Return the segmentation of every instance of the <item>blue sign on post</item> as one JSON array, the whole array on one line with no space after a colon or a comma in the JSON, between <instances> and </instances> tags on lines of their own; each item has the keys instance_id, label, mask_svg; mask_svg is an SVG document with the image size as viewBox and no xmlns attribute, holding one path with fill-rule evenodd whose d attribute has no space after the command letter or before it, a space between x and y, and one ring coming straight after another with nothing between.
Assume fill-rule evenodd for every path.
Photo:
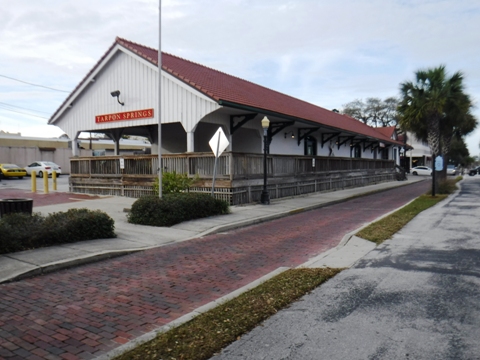
<instances>
[{"instance_id":1,"label":"blue sign on post","mask_svg":"<svg viewBox=\"0 0 480 360\"><path fill-rule=\"evenodd\" d=\"M442 171L443 169L443 157L439 155L439 156L436 157L435 162L435 170L438 171Z\"/></svg>"}]
</instances>

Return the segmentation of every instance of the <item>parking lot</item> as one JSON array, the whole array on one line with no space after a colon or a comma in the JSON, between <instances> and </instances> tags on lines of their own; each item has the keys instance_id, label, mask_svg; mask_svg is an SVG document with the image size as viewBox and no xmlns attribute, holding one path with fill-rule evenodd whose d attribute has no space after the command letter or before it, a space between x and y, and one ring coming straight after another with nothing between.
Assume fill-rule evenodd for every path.
<instances>
[{"instance_id":1,"label":"parking lot","mask_svg":"<svg viewBox=\"0 0 480 360\"><path fill-rule=\"evenodd\" d=\"M14 178L7 178L1 179L0 184L0 193L4 189L11 189L32 190L32 178L28 176L22 179ZM59 177L57 177L57 192L69 192L69 175L62 175ZM44 179L36 177L36 182L37 192L44 192ZM50 192L54 191L53 188L53 181L50 176L48 179L48 188Z\"/></svg>"}]
</instances>

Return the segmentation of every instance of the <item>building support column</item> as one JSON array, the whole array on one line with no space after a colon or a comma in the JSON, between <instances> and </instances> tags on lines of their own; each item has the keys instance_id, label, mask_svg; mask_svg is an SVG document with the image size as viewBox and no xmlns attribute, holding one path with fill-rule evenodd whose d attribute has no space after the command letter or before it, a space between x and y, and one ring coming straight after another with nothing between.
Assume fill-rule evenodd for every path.
<instances>
[{"instance_id":1,"label":"building support column","mask_svg":"<svg viewBox=\"0 0 480 360\"><path fill-rule=\"evenodd\" d=\"M105 133L108 137L114 141L114 153L115 155L119 155L120 153L120 140L122 136L123 132L123 129L113 129L111 132Z\"/></svg>"},{"instance_id":2,"label":"building support column","mask_svg":"<svg viewBox=\"0 0 480 360\"><path fill-rule=\"evenodd\" d=\"M187 152L194 152L194 132L187 132Z\"/></svg>"},{"instance_id":3,"label":"building support column","mask_svg":"<svg viewBox=\"0 0 480 360\"><path fill-rule=\"evenodd\" d=\"M79 138L80 132L77 132L76 136L73 139L71 143L72 151L72 156L74 157L78 157L80 152L79 147L78 136Z\"/></svg>"},{"instance_id":4,"label":"building support column","mask_svg":"<svg viewBox=\"0 0 480 360\"><path fill-rule=\"evenodd\" d=\"M78 157L79 155L79 145L78 140L76 137L72 142L72 153L73 157Z\"/></svg>"},{"instance_id":5,"label":"building support column","mask_svg":"<svg viewBox=\"0 0 480 360\"><path fill-rule=\"evenodd\" d=\"M229 144L226 149L226 151L233 152L233 136L232 134L228 134L228 138Z\"/></svg>"}]
</instances>

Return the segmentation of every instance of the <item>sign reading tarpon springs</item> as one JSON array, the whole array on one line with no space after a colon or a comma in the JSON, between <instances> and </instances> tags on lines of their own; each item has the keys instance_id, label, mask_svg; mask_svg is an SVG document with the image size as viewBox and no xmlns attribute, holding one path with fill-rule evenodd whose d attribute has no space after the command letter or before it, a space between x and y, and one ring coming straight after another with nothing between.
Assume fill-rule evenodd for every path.
<instances>
[{"instance_id":1,"label":"sign reading tarpon springs","mask_svg":"<svg viewBox=\"0 0 480 360\"><path fill-rule=\"evenodd\" d=\"M128 120L133 120L147 118L153 118L154 114L154 109L145 109L141 110L137 110L125 112L109 114L95 116L95 123L101 123L117 121Z\"/></svg>"}]
</instances>

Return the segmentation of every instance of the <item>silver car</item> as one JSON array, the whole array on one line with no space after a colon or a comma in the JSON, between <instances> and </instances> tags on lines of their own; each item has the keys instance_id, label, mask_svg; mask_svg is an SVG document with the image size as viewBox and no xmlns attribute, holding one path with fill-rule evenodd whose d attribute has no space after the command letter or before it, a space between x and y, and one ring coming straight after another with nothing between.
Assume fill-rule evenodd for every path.
<instances>
[{"instance_id":1,"label":"silver car","mask_svg":"<svg viewBox=\"0 0 480 360\"><path fill-rule=\"evenodd\" d=\"M454 175L452 176L456 175L457 171L454 165L447 165L447 175Z\"/></svg>"},{"instance_id":2,"label":"silver car","mask_svg":"<svg viewBox=\"0 0 480 360\"><path fill-rule=\"evenodd\" d=\"M31 172L34 171L38 177L42 178L45 170L48 174L48 177L52 175L53 171L55 171L57 176L60 176L62 172L61 171L61 167L55 163L48 161L36 161L25 167L25 169L27 173L27 175L31 176Z\"/></svg>"}]
</instances>

